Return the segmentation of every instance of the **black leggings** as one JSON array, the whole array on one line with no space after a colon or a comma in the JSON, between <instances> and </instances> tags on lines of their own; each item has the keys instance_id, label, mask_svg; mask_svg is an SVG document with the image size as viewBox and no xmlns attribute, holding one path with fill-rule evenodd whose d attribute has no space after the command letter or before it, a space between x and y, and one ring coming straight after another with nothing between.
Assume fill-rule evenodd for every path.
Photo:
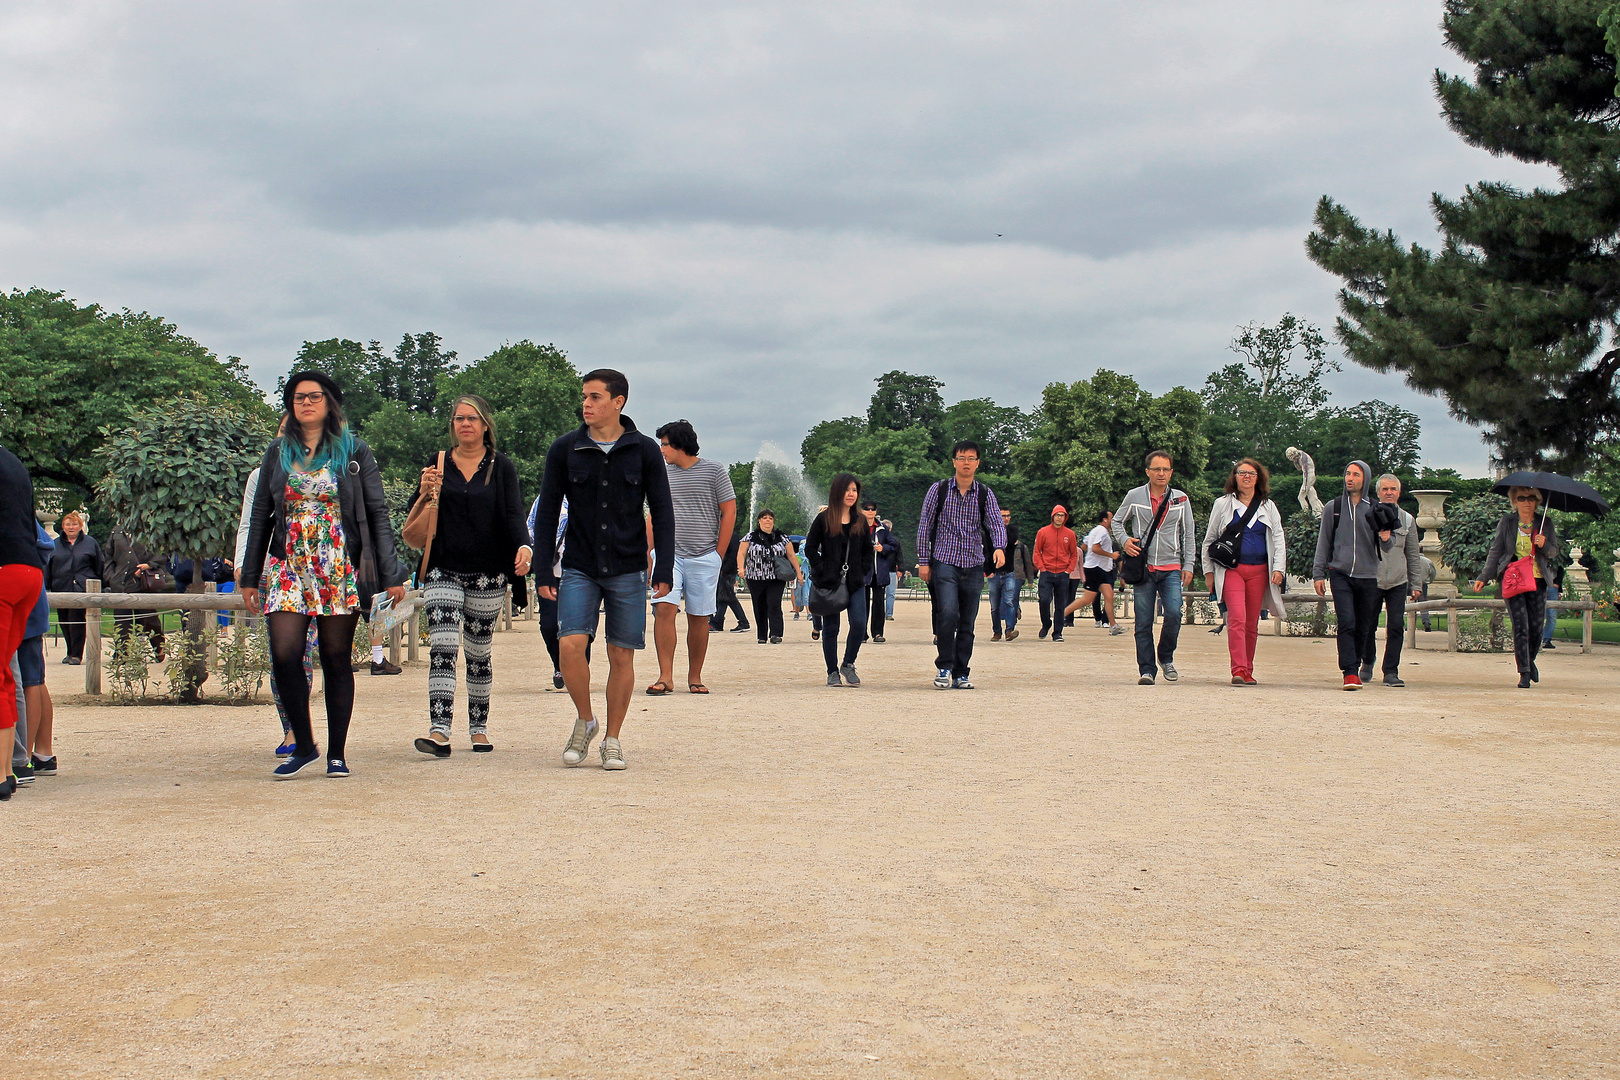
<instances>
[{"instance_id":1,"label":"black leggings","mask_svg":"<svg viewBox=\"0 0 1620 1080\"><path fill-rule=\"evenodd\" d=\"M309 708L310 686L304 675L303 657L310 616L292 612L275 612L267 614L272 664L272 677L295 739L297 755L308 756L316 753ZM354 698L354 682L350 656L360 613L343 615L315 616L328 723L327 758L344 759Z\"/></svg>"},{"instance_id":2,"label":"black leggings","mask_svg":"<svg viewBox=\"0 0 1620 1080\"><path fill-rule=\"evenodd\" d=\"M765 641L770 637L781 638L783 634L782 596L786 583L777 579L759 580L748 579L747 586L751 597L754 614L754 625L759 641Z\"/></svg>"}]
</instances>

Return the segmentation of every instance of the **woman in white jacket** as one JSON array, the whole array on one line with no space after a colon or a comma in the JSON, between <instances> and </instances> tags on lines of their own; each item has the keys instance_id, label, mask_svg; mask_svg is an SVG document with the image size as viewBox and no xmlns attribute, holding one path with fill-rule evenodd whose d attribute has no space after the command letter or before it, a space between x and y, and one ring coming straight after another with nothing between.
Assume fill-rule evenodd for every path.
<instances>
[{"instance_id":1,"label":"woman in white jacket","mask_svg":"<svg viewBox=\"0 0 1620 1080\"><path fill-rule=\"evenodd\" d=\"M1286 564L1285 536L1281 514L1269 497L1269 472L1258 461L1248 457L1235 464L1226 482L1223 495L1213 505L1202 548L1207 585L1227 605L1228 637L1233 685L1257 685L1253 670L1260 612L1263 607L1280 614L1284 611L1281 588ZM1230 569L1211 560L1211 546L1230 528L1236 531L1256 499L1259 505L1237 542L1239 565Z\"/></svg>"}]
</instances>

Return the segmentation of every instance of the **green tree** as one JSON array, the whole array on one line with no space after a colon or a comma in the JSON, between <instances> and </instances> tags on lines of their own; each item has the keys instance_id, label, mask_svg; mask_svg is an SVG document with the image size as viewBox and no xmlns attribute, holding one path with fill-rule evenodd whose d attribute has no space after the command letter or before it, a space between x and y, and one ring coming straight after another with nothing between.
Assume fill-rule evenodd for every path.
<instances>
[{"instance_id":1,"label":"green tree","mask_svg":"<svg viewBox=\"0 0 1620 1080\"><path fill-rule=\"evenodd\" d=\"M866 432L866 422L858 417L847 417L837 420L822 421L811 428L801 443L801 458L806 474L822 479L812 466L829 449L849 444Z\"/></svg>"},{"instance_id":2,"label":"green tree","mask_svg":"<svg viewBox=\"0 0 1620 1080\"><path fill-rule=\"evenodd\" d=\"M1461 500L1446 506L1446 522L1438 529L1444 562L1455 570L1459 581L1477 579L1482 570L1499 521L1511 509L1507 499L1501 495L1489 494Z\"/></svg>"},{"instance_id":3,"label":"green tree","mask_svg":"<svg viewBox=\"0 0 1620 1080\"><path fill-rule=\"evenodd\" d=\"M1299 444L1313 454L1320 475L1341 475L1349 461L1364 459L1372 468L1375 477L1385 472L1406 476L1414 474L1420 461L1421 424L1418 417L1404 408L1373 399L1348 408L1322 410L1300 433Z\"/></svg>"},{"instance_id":4,"label":"green tree","mask_svg":"<svg viewBox=\"0 0 1620 1080\"><path fill-rule=\"evenodd\" d=\"M125 427L111 431L95 459L105 472L97 488L102 503L131 536L156 551L196 560L233 555L242 494L249 474L258 464L272 431L265 417L197 393L136 409ZM187 632L195 651L208 612L193 612L187 616ZM200 660L191 666L183 697L193 697L206 672ZM196 574L190 592L204 592L202 574Z\"/></svg>"},{"instance_id":5,"label":"green tree","mask_svg":"<svg viewBox=\"0 0 1620 1080\"><path fill-rule=\"evenodd\" d=\"M126 310L111 314L95 304L81 306L62 293L35 289L0 294L0 442L17 454L37 481L51 481L70 488L69 506L92 493L103 472L96 456L106 444L108 429L124 429L139 410L195 393L262 423L272 412L236 357L223 360L157 316Z\"/></svg>"},{"instance_id":6,"label":"green tree","mask_svg":"<svg viewBox=\"0 0 1620 1080\"><path fill-rule=\"evenodd\" d=\"M1021 477L1048 477L1076 521L1089 521L1104 508L1114 508L1128 489L1145 483L1144 460L1149 450L1165 449L1175 457L1178 485L1202 502L1206 497L1201 480L1209 443L1203 432L1205 408L1198 394L1179 386L1157 398L1128 376L1101 369L1089 380L1069 384L1053 383L1044 388L1042 410L1045 421L1035 436L1014 448L1013 457Z\"/></svg>"},{"instance_id":7,"label":"green tree","mask_svg":"<svg viewBox=\"0 0 1620 1080\"><path fill-rule=\"evenodd\" d=\"M439 404L440 380L456 373L457 352L445 351L440 347L442 339L430 330L417 335L405 334L391 357L382 360L374 374L380 392L386 399L403 403L414 413L434 414Z\"/></svg>"},{"instance_id":8,"label":"green tree","mask_svg":"<svg viewBox=\"0 0 1620 1080\"><path fill-rule=\"evenodd\" d=\"M1208 468L1211 475L1228 470L1233 462L1250 455L1277 471L1287 466L1284 450L1300 441L1302 431L1325 407L1329 394L1321 379L1326 373L1341 370L1339 365L1325 356L1325 342L1318 327L1287 313L1273 327L1253 323L1240 327L1229 348L1244 358L1241 363L1230 364L1207 376L1201 395L1208 414L1206 432L1210 440Z\"/></svg>"},{"instance_id":9,"label":"green tree","mask_svg":"<svg viewBox=\"0 0 1620 1080\"><path fill-rule=\"evenodd\" d=\"M367 422L387 400L378 383L377 374L389 360L378 341L373 340L367 345L348 339L332 338L314 342L304 341L294 361L292 371L315 370L330 376L344 392L344 413L357 432L363 433ZM286 375L277 379L276 393L278 402L285 391Z\"/></svg>"},{"instance_id":10,"label":"green tree","mask_svg":"<svg viewBox=\"0 0 1620 1080\"><path fill-rule=\"evenodd\" d=\"M848 442L829 446L806 468L807 475L828 481L839 472L850 472L863 478L883 473L909 472L930 467L928 451L932 439L926 430L916 427L904 430L880 429L862 433Z\"/></svg>"},{"instance_id":11,"label":"green tree","mask_svg":"<svg viewBox=\"0 0 1620 1080\"><path fill-rule=\"evenodd\" d=\"M943 384L938 378L893 370L877 378L878 389L872 395L867 414L868 431L890 430L901 431L911 428L920 428L929 434L928 453L931 458L944 458L944 432L945 408L941 392Z\"/></svg>"},{"instance_id":12,"label":"green tree","mask_svg":"<svg viewBox=\"0 0 1620 1080\"><path fill-rule=\"evenodd\" d=\"M1419 390L1444 395L1456 417L1483 426L1499 457L1511 466L1545 462L1577 469L1620 420L1615 380L1620 370L1620 348L1597 355L1620 307L1620 125L1615 124L1615 62L1606 50L1602 0L1448 0L1442 25L1447 45L1475 67L1473 80L1436 73L1435 88L1449 126L1470 145L1555 170L1557 183L1526 192L1502 182L1480 182L1455 200L1436 194L1431 203L1444 241L1438 252L1403 244L1390 232L1366 228L1332 198L1321 199L1306 250L1318 265L1344 280L1337 334L1353 361L1379 371L1399 371Z\"/></svg>"},{"instance_id":13,"label":"green tree","mask_svg":"<svg viewBox=\"0 0 1620 1080\"><path fill-rule=\"evenodd\" d=\"M480 361L460 371L441 377L441 416L458 394L475 393L489 402L496 425L499 448L513 460L523 490L531 498L538 494L546 454L553 440L580 425L580 374L561 349L552 344L540 345L526 340L502 345ZM440 424L440 446L450 446L448 428Z\"/></svg>"},{"instance_id":14,"label":"green tree","mask_svg":"<svg viewBox=\"0 0 1620 1080\"><path fill-rule=\"evenodd\" d=\"M1040 424L1040 414L1026 412L1014 406L999 406L990 398L965 399L948 407L944 413L942 446L946 450L959 440L971 440L980 443L982 471L999 474L1009 474L1012 468L1011 447L1031 437Z\"/></svg>"}]
</instances>

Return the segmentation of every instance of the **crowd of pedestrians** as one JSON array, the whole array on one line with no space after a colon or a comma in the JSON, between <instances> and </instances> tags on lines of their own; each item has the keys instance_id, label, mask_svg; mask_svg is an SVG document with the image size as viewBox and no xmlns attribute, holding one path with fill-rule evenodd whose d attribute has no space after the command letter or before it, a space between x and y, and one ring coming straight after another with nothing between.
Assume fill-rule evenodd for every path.
<instances>
[{"instance_id":1,"label":"crowd of pedestrians","mask_svg":"<svg viewBox=\"0 0 1620 1080\"><path fill-rule=\"evenodd\" d=\"M0 643L0 725L13 729L13 753L0 798L56 768L42 644L48 620L46 592L81 592L96 578L116 592L158 592L195 578L235 584L268 627L274 699L283 729L273 776L288 780L323 762L328 777L350 776L346 742L355 700L351 653L359 620L389 620L414 569L429 643L425 733L414 746L429 757L450 757L459 657L471 751L491 753L492 633L508 592L534 573L537 612L555 688L567 690L576 714L561 755L567 766L583 765L596 741L603 770L627 768L622 740L651 598L658 675L645 694L672 694L680 615L685 614L688 694L703 695L708 639L734 613L736 633L754 630L758 644L781 644L785 635L784 598L821 644L828 687L861 687L857 663L864 643L882 644L904 566L903 542L852 473L838 474L803 538L784 534L768 506L742 531L728 469L699 455L698 432L684 419L663 424L651 439L625 414L630 382L621 372L598 368L581 378L581 426L552 442L537 495L526 504L514 463L500 451L490 405L470 393L452 402L447 445L423 463L404 534L424 554L419 567L401 567L375 456L344 419L344 390L321 371L299 371L285 382L282 426L247 482L234 560L168 560L117 527L102 548L78 511L65 514L54 541L32 518L32 482L16 457L0 447ZM1251 457L1233 464L1198 542L1193 500L1174 484L1175 460L1159 449L1144 460L1145 480L1079 535L1060 504L1028 544L992 489L977 477L981 447L965 439L951 448L952 475L928 486L918 517L915 570L928 592L934 648L933 687L970 691L978 606L987 594L993 642L1018 640L1023 587L1033 582L1042 639L1060 643L1075 615L1090 606L1094 625L1120 635L1114 587L1131 585L1138 684L1179 681L1176 657L1185 592L1201 564L1209 592L1225 611L1231 685L1255 686L1258 627L1266 612L1283 613L1288 544L1265 464ZM1385 624L1382 683L1399 688L1407 601L1426 599L1436 568L1420 551L1416 520L1399 506L1401 482L1354 460L1345 470L1343 490L1323 508L1311 574L1317 596L1333 598L1341 685L1354 691L1373 679L1380 616ZM1503 580L1521 688L1538 682L1537 653L1552 642L1547 602L1560 596L1563 550L1540 490L1515 487L1474 589ZM116 609L115 635L146 634L159 661L166 645L156 612ZM82 664L86 638L83 610L60 612L66 664ZM594 707L589 670L599 625L608 638L605 709ZM326 747L317 746L309 709L315 663L324 672ZM381 658L381 627L373 622L373 674L398 673ZM733 586L739 577L748 592L751 620Z\"/></svg>"}]
</instances>

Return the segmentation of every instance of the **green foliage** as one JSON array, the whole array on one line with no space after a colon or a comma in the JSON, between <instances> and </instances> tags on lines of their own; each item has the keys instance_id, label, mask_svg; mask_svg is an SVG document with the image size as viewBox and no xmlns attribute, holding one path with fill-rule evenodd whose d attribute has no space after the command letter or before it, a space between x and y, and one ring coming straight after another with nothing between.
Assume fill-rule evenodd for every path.
<instances>
[{"instance_id":1,"label":"green foliage","mask_svg":"<svg viewBox=\"0 0 1620 1080\"><path fill-rule=\"evenodd\" d=\"M266 628L262 620L249 624L238 622L231 634L222 636L218 646L218 675L222 694L229 700L253 702L272 673Z\"/></svg>"},{"instance_id":2,"label":"green foliage","mask_svg":"<svg viewBox=\"0 0 1620 1080\"><path fill-rule=\"evenodd\" d=\"M807 475L820 479L820 474L811 466L829 450L849 444L866 432L866 422L858 417L847 417L837 420L822 421L811 428L800 445L801 459ZM825 479L830 480L831 473Z\"/></svg>"},{"instance_id":3,"label":"green foliage","mask_svg":"<svg viewBox=\"0 0 1620 1080\"><path fill-rule=\"evenodd\" d=\"M1014 406L999 406L990 398L965 399L946 408L944 416L942 446L945 452L958 441L971 439L981 446L981 470L992 474L1005 475L1012 471L1011 449L1015 445L1028 439L1038 427L1041 419L1038 413L1028 413Z\"/></svg>"},{"instance_id":4,"label":"green foliage","mask_svg":"<svg viewBox=\"0 0 1620 1080\"><path fill-rule=\"evenodd\" d=\"M344 415L356 431L364 433L371 418L387 400L380 387L378 373L391 362L375 339L367 345L348 339L333 338L315 342L304 341L294 361L292 371L315 370L330 376L344 392ZM276 400L279 405L285 390L286 376L277 379Z\"/></svg>"},{"instance_id":5,"label":"green foliage","mask_svg":"<svg viewBox=\"0 0 1620 1080\"><path fill-rule=\"evenodd\" d=\"M904 473L929 469L931 464L928 452L932 437L925 429L915 427L902 430L879 429L862 433L847 443L828 447L808 466L808 475L827 482L839 472L850 472L864 479L885 473Z\"/></svg>"},{"instance_id":6,"label":"green foliage","mask_svg":"<svg viewBox=\"0 0 1620 1080\"><path fill-rule=\"evenodd\" d=\"M947 449L944 440L945 409L941 392L944 383L932 376L912 374L895 370L886 373L875 380L878 386L871 399L867 414L868 431L903 431L915 428L923 430L928 435L927 456L931 459L942 459Z\"/></svg>"},{"instance_id":7,"label":"green foliage","mask_svg":"<svg viewBox=\"0 0 1620 1080\"><path fill-rule=\"evenodd\" d=\"M1487 494L1456 501L1448 500L1446 507L1446 523L1438 530L1444 562L1455 570L1459 580L1474 581L1481 573L1499 521L1512 507L1504 496Z\"/></svg>"},{"instance_id":8,"label":"green foliage","mask_svg":"<svg viewBox=\"0 0 1620 1080\"><path fill-rule=\"evenodd\" d=\"M1336 362L1325 358L1325 342L1316 326L1287 313L1273 327L1254 324L1240 327L1229 348L1244 358L1244 362L1227 365L1206 378L1202 396L1208 415L1206 431L1210 442L1208 468L1211 474L1225 473L1235 461L1250 455L1278 470L1288 466L1283 452L1291 445L1303 445L1302 430L1322 409L1330 396L1321 379L1328 372L1341 370Z\"/></svg>"},{"instance_id":9,"label":"green foliage","mask_svg":"<svg viewBox=\"0 0 1620 1080\"><path fill-rule=\"evenodd\" d=\"M386 401L367 421L361 434L371 448L383 475L388 479L417 481L425 463L439 450L447 450L452 445L445 421L433 413L412 412L402 402Z\"/></svg>"},{"instance_id":10,"label":"green foliage","mask_svg":"<svg viewBox=\"0 0 1620 1080\"><path fill-rule=\"evenodd\" d=\"M1320 473L1341 474L1352 460L1365 460L1372 468L1374 477L1386 472L1409 476L1419 465L1421 425L1418 416L1403 408L1383 401L1362 401L1353 407L1324 409L1305 426L1298 445L1312 454Z\"/></svg>"},{"instance_id":11,"label":"green foliage","mask_svg":"<svg viewBox=\"0 0 1620 1080\"><path fill-rule=\"evenodd\" d=\"M1320 532L1320 519L1306 510L1296 508L1290 514L1290 508L1279 502L1278 509L1284 516L1284 529L1286 540L1286 570L1291 577L1304 581L1312 581L1315 554Z\"/></svg>"},{"instance_id":12,"label":"green foliage","mask_svg":"<svg viewBox=\"0 0 1620 1080\"><path fill-rule=\"evenodd\" d=\"M115 635L109 661L105 669L111 701L116 704L135 704L145 697L150 678L150 666L156 658L147 633L137 631Z\"/></svg>"},{"instance_id":13,"label":"green foliage","mask_svg":"<svg viewBox=\"0 0 1620 1080\"><path fill-rule=\"evenodd\" d=\"M35 289L0 294L0 442L17 453L37 482L52 481L70 489L67 505L72 507L91 493L102 476L96 461L110 431L125 427L139 408L171 403L184 395L202 395L212 404L230 407L262 424L272 413L238 359L222 360L157 316L127 311L109 313L96 304L81 306L61 293Z\"/></svg>"},{"instance_id":14,"label":"green foliage","mask_svg":"<svg viewBox=\"0 0 1620 1080\"><path fill-rule=\"evenodd\" d=\"M1473 80L1436 74L1436 91L1450 126L1470 145L1554 169L1557 183L1528 192L1495 181L1469 186L1458 200L1435 195L1431 204L1445 243L1434 253L1363 225L1328 196L1320 200L1306 250L1317 265L1344 280L1337 334L1353 361L1378 371L1398 371L1418 390L1445 395L1454 416L1485 427L1499 457L1513 467L1546 461L1561 471L1578 470L1599 441L1616 430L1620 415L1615 379L1620 370L1620 349L1596 356L1620 307L1620 266L1613 254L1620 239L1620 199L1615 198L1620 159L1620 127L1615 124L1615 66L1599 16L1609 6L1596 0L1448 0L1443 25L1447 45L1475 67Z\"/></svg>"},{"instance_id":15,"label":"green foliage","mask_svg":"<svg viewBox=\"0 0 1620 1080\"><path fill-rule=\"evenodd\" d=\"M1620 3L1611 3L1599 14L1598 23L1604 30L1606 50L1613 57L1620 58ZM1614 95L1620 98L1620 71L1617 71Z\"/></svg>"},{"instance_id":16,"label":"green foliage","mask_svg":"<svg viewBox=\"0 0 1620 1080\"><path fill-rule=\"evenodd\" d=\"M404 480L384 479L384 492L395 539L397 560L407 574L414 574L419 571L422 552L409 546L404 540L403 528L408 515L409 504L418 486L418 480Z\"/></svg>"},{"instance_id":17,"label":"green foliage","mask_svg":"<svg viewBox=\"0 0 1620 1080\"><path fill-rule=\"evenodd\" d=\"M729 464L727 468L730 479L737 497L736 528L744 534L753 527L753 512L751 500L752 481L754 470L754 461Z\"/></svg>"},{"instance_id":18,"label":"green foliage","mask_svg":"<svg viewBox=\"0 0 1620 1080\"><path fill-rule=\"evenodd\" d=\"M97 488L101 501L132 536L158 552L194 559L233 555L242 495L248 475L258 465L271 433L264 419L232 405L195 394L136 409L123 428L107 432L105 444L96 456L104 474Z\"/></svg>"},{"instance_id":19,"label":"green foliage","mask_svg":"<svg viewBox=\"0 0 1620 1080\"><path fill-rule=\"evenodd\" d=\"M1156 398L1130 377L1101 369L1088 381L1048 384L1042 397L1043 424L1033 437L1015 447L1012 455L1021 477L1047 477L1077 520L1088 521L1104 507L1115 508L1128 490L1145 482L1144 459L1149 450L1164 449L1174 455L1177 471L1175 484L1207 502L1201 476L1208 457L1208 441L1201 429L1206 413L1198 394L1179 386Z\"/></svg>"},{"instance_id":20,"label":"green foliage","mask_svg":"<svg viewBox=\"0 0 1620 1080\"><path fill-rule=\"evenodd\" d=\"M502 345L480 361L441 380L440 400L443 416L456 395L474 393L489 401L495 422L498 448L514 461L522 488L531 498L538 493L546 454L553 440L580 425L580 373L555 344L539 345L526 340ZM441 446L451 446L447 425L440 421L437 437Z\"/></svg>"}]
</instances>

